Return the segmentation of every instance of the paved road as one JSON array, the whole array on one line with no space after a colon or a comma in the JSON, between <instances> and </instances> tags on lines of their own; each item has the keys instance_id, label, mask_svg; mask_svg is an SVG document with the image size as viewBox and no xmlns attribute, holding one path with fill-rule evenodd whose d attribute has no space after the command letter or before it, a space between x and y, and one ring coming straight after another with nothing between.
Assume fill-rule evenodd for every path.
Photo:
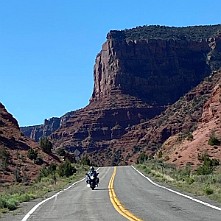
<instances>
[{"instance_id":1,"label":"paved road","mask_svg":"<svg viewBox=\"0 0 221 221\"><path fill-rule=\"evenodd\" d=\"M127 220L123 217L115 210L110 201L109 195L108 184L111 176L113 172L113 168L100 168L99 171L100 185L94 190L92 190L86 186L85 181L80 182L68 190L67 190L60 194L56 197L48 201L37 209L30 217L28 221L77 221L86 221L90 220L97 221L102 220L113 221L115 220L123 221Z\"/></svg>"},{"instance_id":2,"label":"paved road","mask_svg":"<svg viewBox=\"0 0 221 221\"><path fill-rule=\"evenodd\" d=\"M162 188L160 188L151 183L131 167L117 167L115 178L112 176L114 169L113 167L99 168L100 186L93 191L85 185L85 181L80 182L67 190L63 192L39 206L30 216L26 221L75 221L94 221L92 220L101 221L123 221L127 219L117 212L111 202L108 188L111 177L114 178L114 184L113 189L120 203L119 207L123 207L133 213L135 217L140 218L136 220L155 221L221 221L221 211L209 207L193 201L193 200L186 198ZM8 219L8 221L21 220L25 215L16 216L12 219Z\"/></svg>"},{"instance_id":3,"label":"paved road","mask_svg":"<svg viewBox=\"0 0 221 221\"><path fill-rule=\"evenodd\" d=\"M119 167L117 170L117 174L115 178L115 183L114 187L116 194L124 206L143 220L148 221L221 221L221 211L216 210L174 193L162 188L160 188L154 185L135 171L132 167Z\"/></svg>"}]
</instances>

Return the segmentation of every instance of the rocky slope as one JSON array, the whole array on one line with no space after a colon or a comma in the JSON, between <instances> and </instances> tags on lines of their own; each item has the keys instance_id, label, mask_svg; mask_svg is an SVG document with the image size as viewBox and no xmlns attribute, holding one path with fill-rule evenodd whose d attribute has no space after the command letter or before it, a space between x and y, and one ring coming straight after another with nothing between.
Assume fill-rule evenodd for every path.
<instances>
[{"instance_id":1,"label":"rocky slope","mask_svg":"<svg viewBox=\"0 0 221 221\"><path fill-rule=\"evenodd\" d=\"M147 26L121 31L110 31L107 36L107 41L103 44L101 52L97 55L94 68L94 90L89 104L84 108L71 112L61 120L59 128L45 130L44 134L49 134L54 130L51 136L55 148L62 148L80 155L87 152L93 162L101 165L108 164L127 164L135 161L138 154L142 151L153 155L166 140L171 136L194 127L201 115L199 111L191 115L187 113L188 104L192 102L198 103L200 109L208 97L204 96L204 91L200 92L199 99L190 93L186 97L186 110L179 102L174 106L170 106L196 86L206 77L221 67L221 25L213 26L200 26L179 28L158 26ZM175 113L178 108L187 114L184 119L179 118L179 114L165 117L166 112L171 112L171 107ZM32 134L32 138L36 138L35 127L25 134ZM162 127L161 121L169 121L169 126ZM160 118L153 118L163 112Z\"/></svg>"},{"instance_id":2,"label":"rocky slope","mask_svg":"<svg viewBox=\"0 0 221 221\"><path fill-rule=\"evenodd\" d=\"M0 103L0 186L14 182L23 182L27 183L31 181L37 177L40 169L45 165L47 165L52 162L56 162L57 160L43 152L38 145L38 144L29 138L25 137L20 131L18 123L16 119L9 113L8 113L6 109L2 103ZM42 159L41 165L34 163L34 161L28 158L28 150L34 149Z\"/></svg>"},{"instance_id":3,"label":"rocky slope","mask_svg":"<svg viewBox=\"0 0 221 221\"><path fill-rule=\"evenodd\" d=\"M129 163L136 162L137 158L140 154L142 152L149 156L153 157L160 158L169 163L179 166L185 166L187 163L195 167L200 163L198 156L202 155L206 153L210 156L221 160L221 156L220 153L221 149L218 145L212 146L207 143L209 139L214 133L217 138L221 140L220 133L221 135L220 124L220 107L221 107L219 99L220 95L221 71L215 71L201 83L172 105L159 115L148 121L133 127L119 140L113 144L109 154L113 157L116 152L114 160L118 162L120 157L120 162Z\"/></svg>"},{"instance_id":4,"label":"rocky slope","mask_svg":"<svg viewBox=\"0 0 221 221\"><path fill-rule=\"evenodd\" d=\"M184 137L181 139L176 135L171 137L164 143L162 147L163 157L166 157L169 163L172 163L181 166L185 166L187 163L195 167L200 164L200 156L207 154L211 157L217 159L221 160L221 148L220 144L221 138L221 70L213 75L207 85L208 88L210 88L210 92L207 100L204 104L201 110L200 118L197 119L197 123L191 133L191 137ZM219 141L216 143L212 144L208 141L212 138L215 138ZM202 91L205 93L206 90Z\"/></svg>"}]
</instances>

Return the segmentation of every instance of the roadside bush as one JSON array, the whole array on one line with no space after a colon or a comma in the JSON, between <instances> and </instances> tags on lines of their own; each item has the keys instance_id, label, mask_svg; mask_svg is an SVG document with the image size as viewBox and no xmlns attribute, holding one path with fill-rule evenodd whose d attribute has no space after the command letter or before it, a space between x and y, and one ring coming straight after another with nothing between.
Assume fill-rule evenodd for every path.
<instances>
[{"instance_id":1,"label":"roadside bush","mask_svg":"<svg viewBox=\"0 0 221 221\"><path fill-rule=\"evenodd\" d=\"M219 165L219 160L217 159L213 159L209 158L208 154L203 154L202 156L198 156L198 159L203 161L203 163L196 171L198 176L199 175L206 175L211 174L214 170L215 167Z\"/></svg>"},{"instance_id":2,"label":"roadside bush","mask_svg":"<svg viewBox=\"0 0 221 221\"><path fill-rule=\"evenodd\" d=\"M214 193L213 189L209 187L206 187L204 190L204 192L207 194L205 195L210 195Z\"/></svg>"},{"instance_id":3,"label":"roadside bush","mask_svg":"<svg viewBox=\"0 0 221 221\"><path fill-rule=\"evenodd\" d=\"M73 167L69 161L65 161L65 162L59 165L58 172L59 176L63 177L64 176L68 177L74 174L75 172L76 174L76 168Z\"/></svg>"},{"instance_id":4,"label":"roadside bush","mask_svg":"<svg viewBox=\"0 0 221 221\"><path fill-rule=\"evenodd\" d=\"M0 200L0 208L3 208L1 209L5 208L9 210L15 210L17 208L18 202L15 198L1 197Z\"/></svg>"},{"instance_id":5,"label":"roadside bush","mask_svg":"<svg viewBox=\"0 0 221 221\"><path fill-rule=\"evenodd\" d=\"M138 158L137 161L138 164L141 164L148 160L148 156L144 153L141 153Z\"/></svg>"},{"instance_id":6,"label":"roadside bush","mask_svg":"<svg viewBox=\"0 0 221 221\"><path fill-rule=\"evenodd\" d=\"M50 174L51 173L52 173L56 171L57 165L53 163L51 164L50 164L48 168Z\"/></svg>"},{"instance_id":7,"label":"roadside bush","mask_svg":"<svg viewBox=\"0 0 221 221\"><path fill-rule=\"evenodd\" d=\"M40 171L40 177L47 177L50 173L50 172L47 167L44 166Z\"/></svg>"},{"instance_id":8,"label":"roadside bush","mask_svg":"<svg viewBox=\"0 0 221 221\"><path fill-rule=\"evenodd\" d=\"M0 208L5 208L6 203L3 197L1 195L0 200Z\"/></svg>"},{"instance_id":9,"label":"roadside bush","mask_svg":"<svg viewBox=\"0 0 221 221\"><path fill-rule=\"evenodd\" d=\"M186 183L190 185L195 182L194 178L192 177L187 177L185 180Z\"/></svg>"},{"instance_id":10,"label":"roadside bush","mask_svg":"<svg viewBox=\"0 0 221 221\"><path fill-rule=\"evenodd\" d=\"M31 200L32 199L34 199L34 196L29 193L25 193L21 194L16 194L15 197L19 202L27 202Z\"/></svg>"}]
</instances>

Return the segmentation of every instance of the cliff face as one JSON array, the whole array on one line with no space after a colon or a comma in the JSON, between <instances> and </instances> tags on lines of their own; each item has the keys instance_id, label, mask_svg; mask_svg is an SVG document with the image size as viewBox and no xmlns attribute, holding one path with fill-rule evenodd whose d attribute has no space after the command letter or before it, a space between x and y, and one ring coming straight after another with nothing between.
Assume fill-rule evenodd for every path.
<instances>
[{"instance_id":1,"label":"cliff face","mask_svg":"<svg viewBox=\"0 0 221 221\"><path fill-rule=\"evenodd\" d=\"M86 152L93 155L94 162L102 164L118 164L123 160L126 164L134 160L129 156L134 154L134 148L139 152L136 147L139 142L145 141L146 131L131 133L135 125L142 123L147 122L144 127L151 128L151 119L158 115L197 85L214 71L221 67L221 37L220 35L221 25L215 26L206 26L179 28L174 28L158 26L148 26L122 31L111 31L107 36L107 41L103 44L101 52L97 55L94 68L94 90L88 106L79 110L71 112L55 132L50 135L55 148L64 148L69 151L77 152L81 154ZM151 147L151 153L157 151L157 147L171 135L180 132L181 128L185 128L185 122L183 121L169 129L166 128L158 134L153 132L154 136L150 134L150 138L156 137L160 138L160 142L154 138L156 147ZM128 139L124 139L128 134L131 134ZM123 157L122 152L128 152ZM46 129L45 133L50 134L52 130L48 133Z\"/></svg>"},{"instance_id":2,"label":"cliff face","mask_svg":"<svg viewBox=\"0 0 221 221\"><path fill-rule=\"evenodd\" d=\"M195 86L207 75L211 72L211 68L207 56L211 49L208 42L204 40L198 42L183 40L171 40L154 39L127 41L124 39L115 39L111 37L116 33L110 33L106 42L102 47L101 53L97 55L94 71L94 89L92 97L92 100L102 99L106 96L109 96L113 90L119 89L122 93L134 96L149 104L160 105L165 105L173 103L182 95Z\"/></svg>"}]
</instances>

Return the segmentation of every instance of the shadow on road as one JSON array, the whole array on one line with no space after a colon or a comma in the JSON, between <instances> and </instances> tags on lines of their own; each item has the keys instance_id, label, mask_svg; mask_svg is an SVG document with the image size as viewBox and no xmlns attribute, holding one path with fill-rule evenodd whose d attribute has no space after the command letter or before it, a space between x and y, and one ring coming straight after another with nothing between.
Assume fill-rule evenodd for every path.
<instances>
[{"instance_id":1,"label":"shadow on road","mask_svg":"<svg viewBox=\"0 0 221 221\"><path fill-rule=\"evenodd\" d=\"M97 188L93 190L104 191L108 191L110 189L106 188Z\"/></svg>"}]
</instances>

